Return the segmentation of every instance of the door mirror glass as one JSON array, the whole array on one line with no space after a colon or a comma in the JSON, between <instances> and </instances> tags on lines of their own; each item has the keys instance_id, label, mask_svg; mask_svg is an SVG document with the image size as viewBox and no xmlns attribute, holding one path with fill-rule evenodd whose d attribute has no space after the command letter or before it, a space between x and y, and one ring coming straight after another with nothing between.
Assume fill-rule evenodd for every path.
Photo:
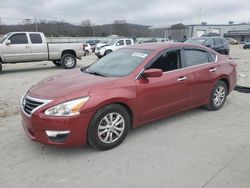
<instances>
[{"instance_id":1,"label":"door mirror glass","mask_svg":"<svg viewBox=\"0 0 250 188\"><path fill-rule=\"evenodd\" d=\"M150 70L145 70L143 74L143 76L147 78L148 77L161 77L163 73L164 72L160 69L148 69Z\"/></svg>"},{"instance_id":2,"label":"door mirror glass","mask_svg":"<svg viewBox=\"0 0 250 188\"><path fill-rule=\"evenodd\" d=\"M11 43L10 39L9 41L8 39L5 43L6 45L10 45Z\"/></svg>"}]
</instances>

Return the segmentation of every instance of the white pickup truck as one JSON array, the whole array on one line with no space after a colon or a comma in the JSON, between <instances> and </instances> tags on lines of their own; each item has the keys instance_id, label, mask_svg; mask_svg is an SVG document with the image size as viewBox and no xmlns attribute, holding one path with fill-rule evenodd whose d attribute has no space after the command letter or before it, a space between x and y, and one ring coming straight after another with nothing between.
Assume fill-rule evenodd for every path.
<instances>
[{"instance_id":1,"label":"white pickup truck","mask_svg":"<svg viewBox=\"0 0 250 188\"><path fill-rule=\"evenodd\" d=\"M0 71L2 71L2 64L7 63L29 62L51 60L57 66L61 66L66 69L71 69L75 67L77 62L76 59L81 59L85 54L84 48L82 43L47 43L44 34L39 32L12 32L3 36L0 40Z\"/></svg>"},{"instance_id":2,"label":"white pickup truck","mask_svg":"<svg viewBox=\"0 0 250 188\"><path fill-rule=\"evenodd\" d=\"M102 44L104 45L99 44L98 46L98 43L95 51L95 55L99 58L100 58L116 50L125 46L132 45L134 44L134 40L131 38L118 38L120 39L115 39L111 40L108 44Z\"/></svg>"}]
</instances>

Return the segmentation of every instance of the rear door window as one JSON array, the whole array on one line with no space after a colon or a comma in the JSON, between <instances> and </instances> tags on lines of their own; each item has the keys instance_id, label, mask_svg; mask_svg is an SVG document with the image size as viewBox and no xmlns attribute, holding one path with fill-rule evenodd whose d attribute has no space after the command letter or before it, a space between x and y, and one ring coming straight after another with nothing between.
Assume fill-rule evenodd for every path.
<instances>
[{"instance_id":1,"label":"rear door window","mask_svg":"<svg viewBox=\"0 0 250 188\"><path fill-rule=\"evenodd\" d=\"M222 43L221 39L217 38L215 38L214 41L215 46L221 46L222 44Z\"/></svg>"},{"instance_id":2,"label":"rear door window","mask_svg":"<svg viewBox=\"0 0 250 188\"><path fill-rule=\"evenodd\" d=\"M31 43L36 44L41 44L42 43L42 39L40 34L29 34L31 42Z\"/></svg>"},{"instance_id":3,"label":"rear door window","mask_svg":"<svg viewBox=\"0 0 250 188\"><path fill-rule=\"evenodd\" d=\"M28 44L28 40L27 37L25 33L20 33L12 35L9 39L11 42L11 44Z\"/></svg>"},{"instance_id":4,"label":"rear door window","mask_svg":"<svg viewBox=\"0 0 250 188\"><path fill-rule=\"evenodd\" d=\"M210 62L209 57L206 51L204 51L196 49L185 49L184 51L184 55L185 67L189 67L197 65L204 64Z\"/></svg>"},{"instance_id":5,"label":"rear door window","mask_svg":"<svg viewBox=\"0 0 250 188\"><path fill-rule=\"evenodd\" d=\"M126 45L131 45L132 44L131 40L126 40Z\"/></svg>"}]
</instances>

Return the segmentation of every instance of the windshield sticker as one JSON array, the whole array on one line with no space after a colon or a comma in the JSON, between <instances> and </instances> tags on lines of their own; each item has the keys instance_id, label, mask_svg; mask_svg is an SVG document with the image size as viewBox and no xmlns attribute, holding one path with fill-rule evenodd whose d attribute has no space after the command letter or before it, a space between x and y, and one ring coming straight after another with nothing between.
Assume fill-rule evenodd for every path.
<instances>
[{"instance_id":1,"label":"windshield sticker","mask_svg":"<svg viewBox=\"0 0 250 188\"><path fill-rule=\"evenodd\" d=\"M148 54L137 52L135 52L131 55L133 56L143 58L143 59L147 57L148 55Z\"/></svg>"}]
</instances>

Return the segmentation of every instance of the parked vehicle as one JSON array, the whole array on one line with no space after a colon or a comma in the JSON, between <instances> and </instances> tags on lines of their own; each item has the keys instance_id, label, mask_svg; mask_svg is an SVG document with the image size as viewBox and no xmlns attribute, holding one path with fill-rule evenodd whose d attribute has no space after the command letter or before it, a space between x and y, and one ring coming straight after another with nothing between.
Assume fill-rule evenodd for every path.
<instances>
[{"instance_id":1,"label":"parked vehicle","mask_svg":"<svg viewBox=\"0 0 250 188\"><path fill-rule=\"evenodd\" d=\"M246 42L243 46L243 49L249 49L250 47L250 41Z\"/></svg>"},{"instance_id":2,"label":"parked vehicle","mask_svg":"<svg viewBox=\"0 0 250 188\"><path fill-rule=\"evenodd\" d=\"M121 48L125 46L133 45L134 43L133 39L131 38L121 38L117 39L114 39L109 42L109 43L102 46L97 47L95 53L98 58L100 58L108 54Z\"/></svg>"},{"instance_id":3,"label":"parked vehicle","mask_svg":"<svg viewBox=\"0 0 250 188\"><path fill-rule=\"evenodd\" d=\"M229 44L235 45L239 44L239 41L235 40L237 39L226 37L228 38L226 38Z\"/></svg>"},{"instance_id":4,"label":"parked vehicle","mask_svg":"<svg viewBox=\"0 0 250 188\"><path fill-rule=\"evenodd\" d=\"M236 82L236 64L225 56L219 54L205 47L181 43L151 43L131 46L120 49L99 60L93 64L80 70L76 70L50 77L34 85L24 96L21 101L22 117L23 127L27 134L32 140L47 144L65 146L73 146L90 144L95 148L102 150L110 149L119 145L125 138L130 128L134 128L161 118L186 110L204 105L210 110L219 110L224 104L228 94L234 89Z\"/></svg>"},{"instance_id":5,"label":"parked vehicle","mask_svg":"<svg viewBox=\"0 0 250 188\"><path fill-rule=\"evenodd\" d=\"M92 49L89 43L84 43L83 45L84 47L84 51L87 53L85 54L90 54L92 51Z\"/></svg>"},{"instance_id":6,"label":"parked vehicle","mask_svg":"<svg viewBox=\"0 0 250 188\"><path fill-rule=\"evenodd\" d=\"M89 40L84 43L86 43L90 44L92 51L93 52L95 52L96 45L101 42L99 41L101 40Z\"/></svg>"},{"instance_id":7,"label":"parked vehicle","mask_svg":"<svg viewBox=\"0 0 250 188\"><path fill-rule=\"evenodd\" d=\"M193 44L198 45L202 45L212 49L215 51L216 51L221 54L229 55L229 46L228 42L225 38L221 37L196 37L188 39L185 43Z\"/></svg>"},{"instance_id":8,"label":"parked vehicle","mask_svg":"<svg viewBox=\"0 0 250 188\"><path fill-rule=\"evenodd\" d=\"M8 63L31 62L38 61L51 60L57 66L62 66L66 69L71 69L75 67L77 62L76 59L81 59L85 52L84 52L82 43L47 43L44 34L39 32L12 32L7 34L0 39L0 72L2 69L2 63Z\"/></svg>"}]
</instances>

